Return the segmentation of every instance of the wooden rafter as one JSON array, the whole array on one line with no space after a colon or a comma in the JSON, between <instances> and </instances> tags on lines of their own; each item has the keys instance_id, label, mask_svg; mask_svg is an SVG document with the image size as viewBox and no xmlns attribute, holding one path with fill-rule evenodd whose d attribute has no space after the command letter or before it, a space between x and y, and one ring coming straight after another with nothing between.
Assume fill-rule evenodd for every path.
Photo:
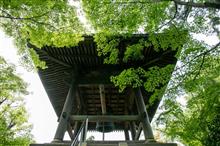
<instances>
[{"instance_id":1,"label":"wooden rafter","mask_svg":"<svg viewBox=\"0 0 220 146\"><path fill-rule=\"evenodd\" d=\"M105 92L104 86L102 83L100 86L99 84L100 96L101 104L102 114L105 115L106 113L106 105Z\"/></svg>"}]
</instances>

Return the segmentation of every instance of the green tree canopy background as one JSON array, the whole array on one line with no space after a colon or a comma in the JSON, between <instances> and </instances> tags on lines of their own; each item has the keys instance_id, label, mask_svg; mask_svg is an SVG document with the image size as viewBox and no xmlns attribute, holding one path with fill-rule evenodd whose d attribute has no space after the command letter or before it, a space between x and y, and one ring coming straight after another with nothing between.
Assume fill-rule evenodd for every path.
<instances>
[{"instance_id":1,"label":"green tree canopy background","mask_svg":"<svg viewBox=\"0 0 220 146\"><path fill-rule=\"evenodd\" d=\"M117 64L119 60L118 40L112 36L119 35L123 37L131 37L131 34L138 33L143 33L149 36L147 40L140 40L139 43L127 47L123 55L123 62L143 59L142 51L144 47L148 47L153 46L157 52L161 49L166 50L170 48L177 51L176 57L179 61L178 66L166 66L162 68L155 66L148 69L144 70L141 65L135 68L131 68L124 70L116 76L111 77L111 81L122 91L128 86L135 87L143 86L149 92L153 92L152 102L166 92L164 103L164 110L163 117L167 120L159 119L159 121L166 125L169 130L164 130L165 134L172 137L175 135L175 138L186 144L191 144L189 140L184 138L185 135L175 129L179 124L175 119L190 121L193 127L196 122L197 118L193 118L196 113L199 119L199 115L205 111L211 111L217 108L204 103L216 97L219 102L219 96L214 94L219 92L218 88L213 88L213 92L203 92L211 90L213 85L218 86L219 68L219 64L220 42L210 46L204 42L198 41L194 38L194 34L216 35L219 39L220 11L219 13L220 5L218 1L198 0L193 1L177 0L117 0L113 1L109 0L85 0L79 1L55 0L57 1L49 0L45 1L41 0L26 0L14 1L2 0L0 3L0 27L10 36L14 38L20 57L27 69L41 68L45 68L46 64L38 59L38 56L33 49L27 47L27 41L40 48L46 45L58 47L66 46L71 47L77 45L80 40L83 40L83 34L89 34L94 33L94 37L98 47L98 55L105 57L104 63L111 64ZM80 16L77 11L78 7L71 5L77 1L81 5L83 13L81 15L85 15L92 29L89 32L85 25L80 21ZM211 140L211 136L205 137L207 131L201 128L199 138L195 145L205 145L207 140ZM177 97L182 93L193 94L186 99L187 104L184 108L176 101ZM216 114L210 114L209 119L205 121L205 126L215 122ZM187 125L183 124L180 130L187 133ZM166 85L172 72L174 72L167 89ZM201 106L201 110L197 110L197 104ZM199 102L201 97L205 102ZM209 133L215 132L212 129ZM181 116L178 115L180 110ZM203 93L207 96L198 93ZM193 112L194 110L199 112Z\"/></svg>"},{"instance_id":2,"label":"green tree canopy background","mask_svg":"<svg viewBox=\"0 0 220 146\"><path fill-rule=\"evenodd\" d=\"M24 106L24 101L23 96L29 93L27 92L26 88L27 86L26 84L21 78L16 75L14 66L10 64L7 64L5 60L1 57L0 58L0 145L4 146L13 145L28 146L32 139L31 132L31 125L29 124L28 123L27 119L28 115L26 110Z\"/></svg>"}]
</instances>

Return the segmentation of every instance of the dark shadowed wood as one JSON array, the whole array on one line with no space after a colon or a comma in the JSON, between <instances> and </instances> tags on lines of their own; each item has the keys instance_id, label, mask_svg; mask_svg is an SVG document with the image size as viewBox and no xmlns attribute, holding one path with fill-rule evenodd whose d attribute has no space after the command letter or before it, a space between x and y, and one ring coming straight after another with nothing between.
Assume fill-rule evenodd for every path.
<instances>
[{"instance_id":1,"label":"dark shadowed wood","mask_svg":"<svg viewBox=\"0 0 220 146\"><path fill-rule=\"evenodd\" d=\"M126 63L122 61L124 52L126 50L126 46L132 45L138 43L140 39L147 40L149 35L132 35L129 37L125 38L118 36L114 36L119 38L119 64L103 64L103 57L98 56L96 43L94 40L93 36L83 36L86 38L76 46L59 48L51 46L45 46L40 49L34 47L41 60L46 62L47 68L44 70L39 69L39 75L57 116L61 117L62 112L66 97L67 96L71 81L74 79L71 76L75 75L70 71L74 68L77 68L79 76L77 78L77 91L79 91L78 100L77 104L71 109L71 115L77 115L79 110L82 106L82 113L92 116L94 115L101 114L103 110L101 105L100 96L99 84L103 84L105 88L106 107L112 110L111 115L121 115L125 114L125 103L129 101L127 106L129 110L128 115L138 115L137 107L134 103L134 96L130 95L132 89L128 88L123 92L119 94L118 88L113 85L110 81L110 75L118 75L123 70L129 68L135 68L141 64L145 70L146 70L155 65L159 67L163 67L169 64L176 64L175 52L177 52L170 49L163 51L163 48L159 49L161 51L155 51L153 46L143 48L143 60L134 61L130 61ZM146 93L147 96L144 96L144 103L149 106L148 115L149 113L149 120L151 121L160 102L160 98L159 97L155 104L150 105L148 104L152 93ZM125 126L125 121L115 123L115 130L124 130ZM94 123L88 125L88 130L96 130L96 126ZM75 120L71 120L71 125L75 124ZM105 112L109 112L107 108ZM131 110L134 113L130 113Z\"/></svg>"},{"instance_id":2,"label":"dark shadowed wood","mask_svg":"<svg viewBox=\"0 0 220 146\"><path fill-rule=\"evenodd\" d=\"M106 113L106 102L105 93L105 89L103 84L101 84L100 86L99 84L100 96L101 104L102 114L105 115Z\"/></svg>"},{"instance_id":3,"label":"dark shadowed wood","mask_svg":"<svg viewBox=\"0 0 220 146\"><path fill-rule=\"evenodd\" d=\"M87 118L88 118L90 122L105 121L116 121L114 122L121 121L139 121L140 119L140 117L136 115L96 115L92 116L86 115L72 115L71 118L76 121L83 121Z\"/></svg>"},{"instance_id":4,"label":"dark shadowed wood","mask_svg":"<svg viewBox=\"0 0 220 146\"><path fill-rule=\"evenodd\" d=\"M138 129L135 136L135 140L139 140L142 130L142 126L143 127L141 122L140 121L138 128Z\"/></svg>"}]
</instances>

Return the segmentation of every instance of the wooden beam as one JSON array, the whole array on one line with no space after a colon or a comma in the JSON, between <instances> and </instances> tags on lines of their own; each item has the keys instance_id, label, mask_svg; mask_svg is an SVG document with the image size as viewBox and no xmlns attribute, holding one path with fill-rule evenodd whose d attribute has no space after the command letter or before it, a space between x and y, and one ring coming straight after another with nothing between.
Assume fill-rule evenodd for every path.
<instances>
[{"instance_id":1,"label":"wooden beam","mask_svg":"<svg viewBox=\"0 0 220 146\"><path fill-rule=\"evenodd\" d=\"M125 136L125 140L128 141L130 140L128 129L126 129L124 130Z\"/></svg>"},{"instance_id":2,"label":"wooden beam","mask_svg":"<svg viewBox=\"0 0 220 146\"><path fill-rule=\"evenodd\" d=\"M83 94L80 94L80 90L77 90L76 95L77 98L79 103L80 113L82 114L86 114L88 110L87 111L87 106L83 97Z\"/></svg>"},{"instance_id":3,"label":"wooden beam","mask_svg":"<svg viewBox=\"0 0 220 146\"><path fill-rule=\"evenodd\" d=\"M129 90L129 95L130 95L128 99L128 107L129 111L131 111L133 107L135 94L132 92L130 91L133 89Z\"/></svg>"},{"instance_id":4,"label":"wooden beam","mask_svg":"<svg viewBox=\"0 0 220 146\"><path fill-rule=\"evenodd\" d=\"M62 112L59 118L59 124L58 124L56 132L54 137L54 141L62 141L65 133L67 129L68 122L70 114L74 104L74 99L76 98L75 94L76 96L76 88L77 90L75 82L72 82L72 84L69 90L63 107Z\"/></svg>"},{"instance_id":5,"label":"wooden beam","mask_svg":"<svg viewBox=\"0 0 220 146\"><path fill-rule=\"evenodd\" d=\"M138 89L135 89L136 98L135 98L137 106L139 113L139 114L141 117L141 121L143 125L143 130L145 138L148 141L155 141L154 138L153 132L151 127L148 114L146 109L146 105L145 105L142 93L140 88L136 88Z\"/></svg>"},{"instance_id":6,"label":"wooden beam","mask_svg":"<svg viewBox=\"0 0 220 146\"><path fill-rule=\"evenodd\" d=\"M143 127L142 128L142 124L141 121L138 127L138 129L135 136L135 140L139 140L140 135Z\"/></svg>"},{"instance_id":7,"label":"wooden beam","mask_svg":"<svg viewBox=\"0 0 220 146\"><path fill-rule=\"evenodd\" d=\"M73 140L74 139L71 125L70 124L69 122L68 125L67 129L70 139Z\"/></svg>"},{"instance_id":8,"label":"wooden beam","mask_svg":"<svg viewBox=\"0 0 220 146\"><path fill-rule=\"evenodd\" d=\"M37 50L39 52L43 53L46 57L52 61L57 63L66 67L71 68L72 66L56 58L49 55L45 50L41 49L38 48L33 45L29 44L27 45L30 47L35 49L33 50Z\"/></svg>"},{"instance_id":9,"label":"wooden beam","mask_svg":"<svg viewBox=\"0 0 220 146\"><path fill-rule=\"evenodd\" d=\"M80 85L84 85L87 84L85 85L92 84L110 84L113 82L110 82L110 76L106 77L108 76L103 77L101 74L99 77L95 76L88 77L81 75L83 76L79 77L79 83Z\"/></svg>"},{"instance_id":10,"label":"wooden beam","mask_svg":"<svg viewBox=\"0 0 220 146\"><path fill-rule=\"evenodd\" d=\"M100 85L99 86L100 96L101 104L102 114L105 115L106 113L106 105L105 92L104 85L102 84Z\"/></svg>"},{"instance_id":11,"label":"wooden beam","mask_svg":"<svg viewBox=\"0 0 220 146\"><path fill-rule=\"evenodd\" d=\"M128 132L129 127L128 129L129 122L127 121L124 122L125 126L124 131L125 136L125 140L130 140L129 131ZM124 106L125 114L126 115L128 115L128 102L129 101L125 102Z\"/></svg>"},{"instance_id":12,"label":"wooden beam","mask_svg":"<svg viewBox=\"0 0 220 146\"><path fill-rule=\"evenodd\" d=\"M135 140L136 130L136 123L133 121L132 120L129 124L130 129L132 138L132 140Z\"/></svg>"},{"instance_id":13,"label":"wooden beam","mask_svg":"<svg viewBox=\"0 0 220 146\"><path fill-rule=\"evenodd\" d=\"M96 68L96 70L92 70L90 69L86 70L84 69L81 73L79 77L79 81L78 84L112 84L112 82L110 80L110 76L115 75L116 75L122 71L124 69L115 69L117 68L110 66L112 67L108 66L103 66L99 68Z\"/></svg>"},{"instance_id":14,"label":"wooden beam","mask_svg":"<svg viewBox=\"0 0 220 146\"><path fill-rule=\"evenodd\" d=\"M71 118L72 120L77 121L84 121L88 116L88 120L91 122L106 121L116 121L114 122L121 121L138 121L140 120L140 116L136 115L97 115L93 116L87 115L72 115Z\"/></svg>"}]
</instances>

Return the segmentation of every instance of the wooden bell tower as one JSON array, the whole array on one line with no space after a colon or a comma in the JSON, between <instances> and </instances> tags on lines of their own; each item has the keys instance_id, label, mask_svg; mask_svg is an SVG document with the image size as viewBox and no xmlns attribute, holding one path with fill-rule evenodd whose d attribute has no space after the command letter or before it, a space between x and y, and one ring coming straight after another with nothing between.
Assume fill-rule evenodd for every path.
<instances>
[{"instance_id":1,"label":"wooden bell tower","mask_svg":"<svg viewBox=\"0 0 220 146\"><path fill-rule=\"evenodd\" d=\"M153 104L149 104L150 97L152 93L147 93L142 87L134 89L130 88L126 88L124 92L120 93L116 87L110 82L110 76L119 74L124 69L141 65L139 64L149 63L143 67L146 69L156 65L160 67L163 67L169 64L176 64L176 59L174 56L176 52L171 50L157 52L151 47L143 49L144 59L140 61L124 63L122 60L116 65L103 64L103 58L98 56L96 51L97 47L92 36L85 36L84 41L79 42L78 46L69 48L66 47L60 48L49 46L39 49L29 44L29 46L34 48L37 52L41 60L45 61L48 67L46 70L39 70L39 75L50 100L58 118L59 123L53 140L51 143L45 144L31 144L31 146L73 146L77 145L100 146L136 146L176 146L176 144L170 143L168 144L156 142L150 123L160 102L160 99L156 100ZM125 137L125 141L105 141L103 136L103 141L86 141L87 135L87 131L98 131L104 133L114 131L124 131ZM138 43L140 39L147 39L147 35L134 35L129 38L120 38L119 48L120 54L125 50L126 46ZM71 141L63 141L63 138L66 131L69 134ZM139 140L142 130L144 134L145 140ZM146 105L148 105L149 109L146 109Z\"/></svg>"}]
</instances>

